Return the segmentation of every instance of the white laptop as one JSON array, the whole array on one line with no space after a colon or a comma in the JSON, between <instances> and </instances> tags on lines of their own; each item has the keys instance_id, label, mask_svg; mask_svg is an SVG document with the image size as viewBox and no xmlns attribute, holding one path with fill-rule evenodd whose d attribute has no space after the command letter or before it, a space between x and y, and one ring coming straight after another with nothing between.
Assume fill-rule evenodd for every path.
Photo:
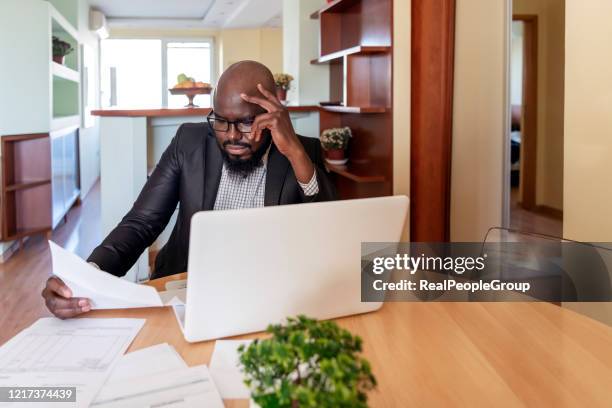
<instances>
[{"instance_id":1,"label":"white laptop","mask_svg":"<svg viewBox=\"0 0 612 408\"><path fill-rule=\"evenodd\" d=\"M409 200L404 196L386 197L225 211L208 211L195 214L192 219L189 254L186 305L174 307L186 341L193 342L214 339L264 330L269 324L283 322L286 317L302 314L319 319L328 319L378 310L382 302L361 302L361 242L399 242L406 219Z\"/></svg>"}]
</instances>

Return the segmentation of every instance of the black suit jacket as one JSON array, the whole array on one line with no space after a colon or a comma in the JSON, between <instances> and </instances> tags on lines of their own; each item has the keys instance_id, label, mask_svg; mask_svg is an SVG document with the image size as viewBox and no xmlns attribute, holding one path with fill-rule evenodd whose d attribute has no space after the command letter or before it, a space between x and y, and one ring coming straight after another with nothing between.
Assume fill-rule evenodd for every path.
<instances>
[{"instance_id":1,"label":"black suit jacket","mask_svg":"<svg viewBox=\"0 0 612 408\"><path fill-rule=\"evenodd\" d=\"M152 279L186 271L187 264L191 216L199 211L213 209L221 176L223 157L214 135L207 123L186 123L181 126L140 193L132 208L117 226L91 254L88 261L96 263L102 270L121 277L131 268L143 251L153 243L166 226L179 203L178 218L168 242L158 254ZM289 162L272 144L268 158L264 204L268 206L331 200L335 199L335 191L324 170L319 140L298 136L315 166L319 190L315 196L307 197L299 185Z\"/></svg>"}]
</instances>

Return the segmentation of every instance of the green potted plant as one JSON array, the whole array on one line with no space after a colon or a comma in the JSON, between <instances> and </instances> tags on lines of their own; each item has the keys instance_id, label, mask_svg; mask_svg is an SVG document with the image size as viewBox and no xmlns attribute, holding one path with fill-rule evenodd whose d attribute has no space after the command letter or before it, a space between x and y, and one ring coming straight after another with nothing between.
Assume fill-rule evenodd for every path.
<instances>
[{"instance_id":1,"label":"green potted plant","mask_svg":"<svg viewBox=\"0 0 612 408\"><path fill-rule=\"evenodd\" d=\"M276 94L277 98L281 101L286 101L287 92L290 88L291 82L295 79L290 74L284 73L274 73L274 78L276 86Z\"/></svg>"},{"instance_id":2,"label":"green potted plant","mask_svg":"<svg viewBox=\"0 0 612 408\"><path fill-rule=\"evenodd\" d=\"M360 338L341 328L333 321L318 321L302 315L295 318L288 318L286 324L270 325L267 330L272 336L266 339L255 340L247 347L243 346L239 348L240 360L245 377L244 382L250 388L252 400L263 408L273 407L277 408L288 407L292 408L317 407L367 407L367 392L376 386L376 380L367 361L358 355L362 350L362 342Z\"/></svg>"},{"instance_id":3,"label":"green potted plant","mask_svg":"<svg viewBox=\"0 0 612 408\"><path fill-rule=\"evenodd\" d=\"M64 64L64 57L69 54L74 50L70 44L62 40L55 36L52 37L53 51L53 61L59 64Z\"/></svg>"},{"instance_id":4,"label":"green potted plant","mask_svg":"<svg viewBox=\"0 0 612 408\"><path fill-rule=\"evenodd\" d=\"M331 164L341 165L346 163L349 160L345 158L345 151L348 145L349 140L352 136L351 128L347 127L335 128L325 129L320 136L320 140L322 147L325 152L326 160Z\"/></svg>"}]
</instances>

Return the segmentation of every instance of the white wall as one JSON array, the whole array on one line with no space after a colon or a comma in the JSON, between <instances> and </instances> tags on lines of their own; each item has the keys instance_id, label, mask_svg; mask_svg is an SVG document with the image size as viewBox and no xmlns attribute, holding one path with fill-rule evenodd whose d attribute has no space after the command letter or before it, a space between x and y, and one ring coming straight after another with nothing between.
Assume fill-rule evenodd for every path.
<instances>
[{"instance_id":1,"label":"white wall","mask_svg":"<svg viewBox=\"0 0 612 408\"><path fill-rule=\"evenodd\" d=\"M394 112L393 119L393 194L410 195L410 155L411 79L411 0L401 1L395 0L393 4L393 11L395 22L393 29L393 108Z\"/></svg>"},{"instance_id":2,"label":"white wall","mask_svg":"<svg viewBox=\"0 0 612 408\"><path fill-rule=\"evenodd\" d=\"M509 5L505 0L457 0L456 8L455 57L451 190L451 241L481 241L489 227L502 225L502 185L504 181L503 164L505 136L509 123L507 119L507 44L509 28Z\"/></svg>"},{"instance_id":3,"label":"white wall","mask_svg":"<svg viewBox=\"0 0 612 408\"><path fill-rule=\"evenodd\" d=\"M297 1L293 0L283 0L283 71L295 77L287 96L288 101L293 105L317 105L322 101L329 101L329 65L312 65L309 61L319 55L319 20L310 19L310 14L325 4L324 0ZM319 113L313 113L295 121L296 132L305 136L318 137L319 133Z\"/></svg>"},{"instance_id":4,"label":"white wall","mask_svg":"<svg viewBox=\"0 0 612 408\"><path fill-rule=\"evenodd\" d=\"M79 139L81 197L85 197L100 177L100 151L99 118L94 116L94 126L86 128L81 128ZM100 107L100 73L99 40L96 34L89 30L89 5L88 1L78 1L78 30L81 41L92 48L94 56L94 92L96 96L96 106Z\"/></svg>"},{"instance_id":5,"label":"white wall","mask_svg":"<svg viewBox=\"0 0 612 408\"><path fill-rule=\"evenodd\" d=\"M612 35L612 2L608 0L567 0L566 7L565 119L564 196L564 237L585 241L612 241L612 53L609 52Z\"/></svg>"}]
</instances>

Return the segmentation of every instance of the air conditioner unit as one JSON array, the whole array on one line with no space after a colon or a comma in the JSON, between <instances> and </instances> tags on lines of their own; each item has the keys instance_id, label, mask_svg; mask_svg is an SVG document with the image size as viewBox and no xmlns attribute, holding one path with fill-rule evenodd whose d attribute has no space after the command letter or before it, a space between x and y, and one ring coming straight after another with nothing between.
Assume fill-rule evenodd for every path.
<instances>
[{"instance_id":1,"label":"air conditioner unit","mask_svg":"<svg viewBox=\"0 0 612 408\"><path fill-rule=\"evenodd\" d=\"M102 39L108 38L109 34L108 28L105 15L101 11L91 8L89 15L89 29L96 32L98 36Z\"/></svg>"}]
</instances>

